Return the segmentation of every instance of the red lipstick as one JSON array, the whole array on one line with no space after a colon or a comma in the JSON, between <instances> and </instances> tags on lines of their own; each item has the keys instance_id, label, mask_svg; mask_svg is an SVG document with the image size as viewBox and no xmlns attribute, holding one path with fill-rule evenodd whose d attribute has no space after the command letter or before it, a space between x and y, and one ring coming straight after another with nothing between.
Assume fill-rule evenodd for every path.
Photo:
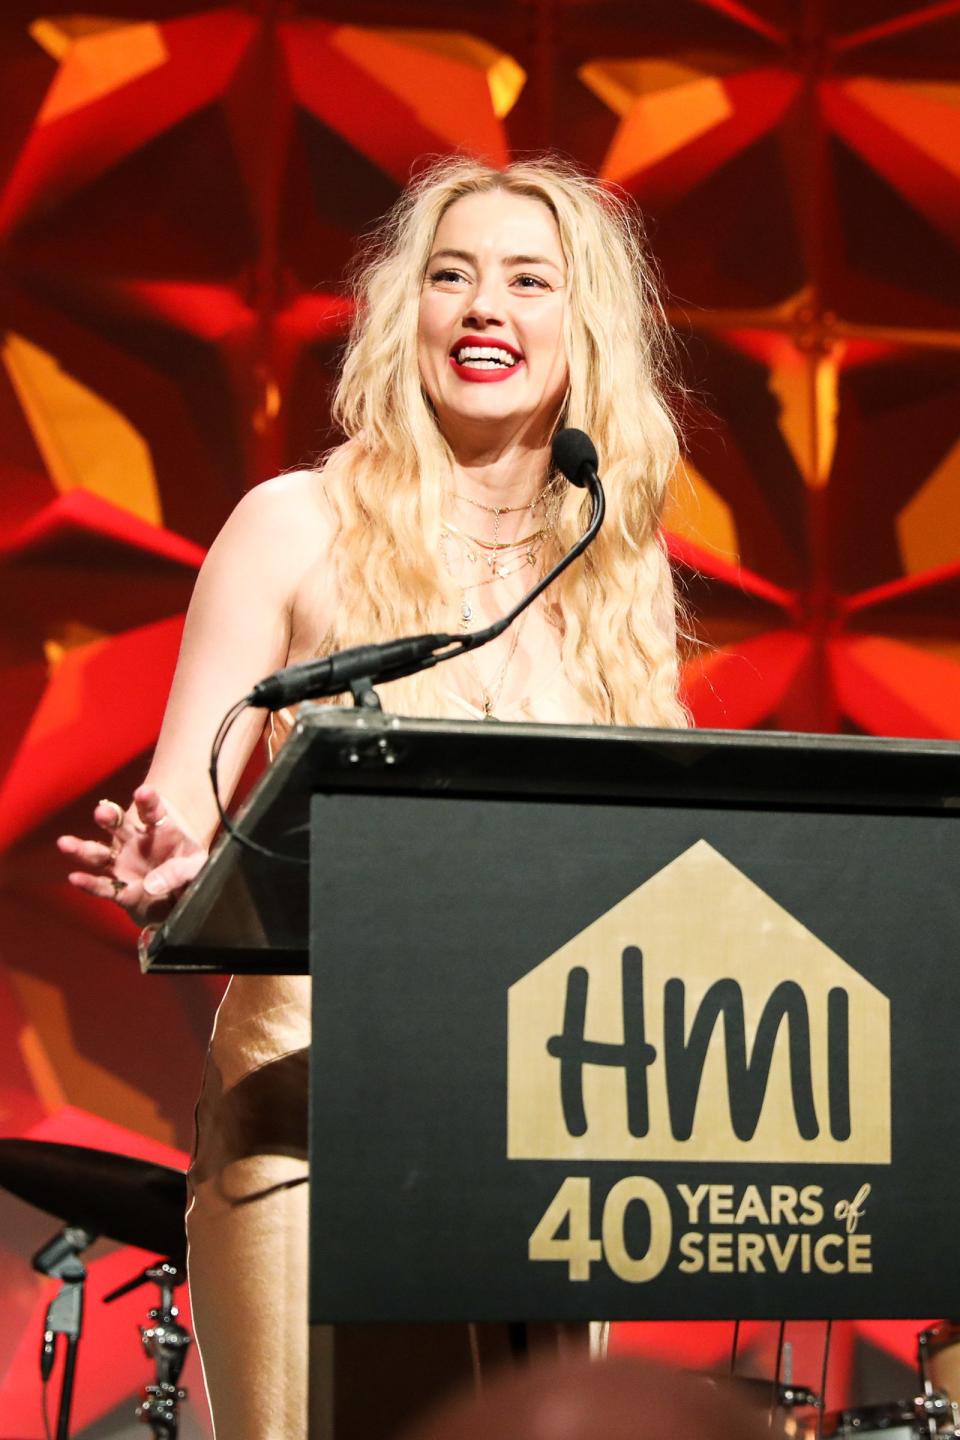
<instances>
[{"instance_id":1,"label":"red lipstick","mask_svg":"<svg viewBox=\"0 0 960 1440\"><path fill-rule=\"evenodd\" d=\"M493 343L472 338L468 341L459 340L453 348L449 357L451 366L460 379L473 383L487 383L505 380L516 374L523 361L523 355L513 346L501 341ZM460 352L468 348L486 348L500 350L513 357L513 363L508 366L502 366L478 368L475 361L466 360L462 363L456 358Z\"/></svg>"}]
</instances>

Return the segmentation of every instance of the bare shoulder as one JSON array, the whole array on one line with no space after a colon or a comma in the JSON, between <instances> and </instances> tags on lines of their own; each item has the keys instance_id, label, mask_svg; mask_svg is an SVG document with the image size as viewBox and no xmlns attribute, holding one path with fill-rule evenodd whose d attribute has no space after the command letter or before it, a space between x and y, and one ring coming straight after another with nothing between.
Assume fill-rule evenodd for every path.
<instances>
[{"instance_id":1,"label":"bare shoulder","mask_svg":"<svg viewBox=\"0 0 960 1440\"><path fill-rule=\"evenodd\" d=\"M309 568L323 561L328 554L336 527L333 510L325 496L322 476L317 471L304 469L285 473L256 485L237 504L211 548L209 560L213 564L241 564L248 568L251 576L284 589L295 587L301 574Z\"/></svg>"},{"instance_id":2,"label":"bare shoulder","mask_svg":"<svg viewBox=\"0 0 960 1440\"><path fill-rule=\"evenodd\" d=\"M326 497L322 474L315 470L304 469L280 474L253 487L237 505L228 523L240 528L253 530L263 535L263 526L271 538L284 538L298 547L310 547L315 550L318 542L329 541L334 525L333 511Z\"/></svg>"}]
</instances>

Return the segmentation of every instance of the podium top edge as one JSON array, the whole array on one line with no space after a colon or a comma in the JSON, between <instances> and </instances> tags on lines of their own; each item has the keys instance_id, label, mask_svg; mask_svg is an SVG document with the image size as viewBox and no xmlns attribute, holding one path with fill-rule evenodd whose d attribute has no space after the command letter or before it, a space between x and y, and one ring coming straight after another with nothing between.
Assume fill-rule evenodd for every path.
<instances>
[{"instance_id":1,"label":"podium top edge","mask_svg":"<svg viewBox=\"0 0 960 1440\"><path fill-rule=\"evenodd\" d=\"M151 940L143 969L196 962L191 950L210 943L210 915L219 916L218 948L251 942L235 939L237 907L252 906L264 919L249 958L237 951L229 968L263 973L262 951L305 944L311 796L340 794L421 797L430 802L470 798L518 804L552 802L597 805L670 806L733 811L766 810L927 817L960 821L960 742L778 732L578 726L410 717L375 711L305 704L298 710L292 731L237 816L237 839L221 834L205 867ZM242 847L245 836L299 861L294 867L253 856Z\"/></svg>"},{"instance_id":2,"label":"podium top edge","mask_svg":"<svg viewBox=\"0 0 960 1440\"><path fill-rule=\"evenodd\" d=\"M678 748L768 752L787 751L825 752L833 754L923 756L960 759L960 739L944 739L769 730L638 727L603 725L571 725L539 722L427 718L348 707L319 706L307 701L297 712L295 729L400 732L412 734L438 733L487 740L492 736L507 738L540 736L565 742L578 741L588 744L667 745Z\"/></svg>"}]
</instances>

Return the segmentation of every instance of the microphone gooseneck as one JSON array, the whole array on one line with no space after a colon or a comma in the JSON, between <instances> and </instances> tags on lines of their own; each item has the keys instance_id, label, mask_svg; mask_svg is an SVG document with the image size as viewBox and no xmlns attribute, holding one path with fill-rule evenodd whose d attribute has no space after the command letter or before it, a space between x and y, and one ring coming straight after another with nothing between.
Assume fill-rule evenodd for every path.
<instances>
[{"instance_id":1,"label":"microphone gooseneck","mask_svg":"<svg viewBox=\"0 0 960 1440\"><path fill-rule=\"evenodd\" d=\"M489 626L465 635L437 633L351 647L320 660L285 668L264 679L230 709L221 721L211 749L209 772L216 808L226 831L243 847L268 858L302 865L310 862L301 855L271 849L239 831L227 811L219 791L218 774L219 757L231 727L245 708L274 710L306 700L339 695L349 691L358 705L380 709L374 686L423 671L487 644L506 630L593 541L605 517L605 497L597 470L597 454L591 441L582 431L571 429L559 432L552 442L552 464L574 485L591 490L592 513L586 530L567 552L508 613Z\"/></svg>"},{"instance_id":2,"label":"microphone gooseneck","mask_svg":"<svg viewBox=\"0 0 960 1440\"><path fill-rule=\"evenodd\" d=\"M584 432L572 428L559 431L552 443L552 463L573 485L590 489L594 506L588 528L572 547L507 614L483 629L464 635L438 633L352 647L322 659L284 668L256 684L245 702L253 707L274 710L306 700L342 694L364 681L368 687L414 674L482 646L500 635L590 544L603 522L606 502L597 471L598 459L594 444Z\"/></svg>"}]
</instances>

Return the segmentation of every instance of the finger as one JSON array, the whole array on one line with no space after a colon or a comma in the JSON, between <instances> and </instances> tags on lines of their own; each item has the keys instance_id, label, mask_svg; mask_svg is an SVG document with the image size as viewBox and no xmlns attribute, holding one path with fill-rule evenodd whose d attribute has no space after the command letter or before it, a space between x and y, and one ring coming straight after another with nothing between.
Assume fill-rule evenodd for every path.
<instances>
[{"instance_id":1,"label":"finger","mask_svg":"<svg viewBox=\"0 0 960 1440\"><path fill-rule=\"evenodd\" d=\"M123 829L125 818L125 813L118 802L110 800L99 800L94 808L93 817L96 824L101 828L113 834Z\"/></svg>"},{"instance_id":2,"label":"finger","mask_svg":"<svg viewBox=\"0 0 960 1440\"><path fill-rule=\"evenodd\" d=\"M132 888L112 877L91 874L85 871L70 872L67 878L72 886L98 898L114 900L124 908L130 908L134 900L130 892Z\"/></svg>"},{"instance_id":3,"label":"finger","mask_svg":"<svg viewBox=\"0 0 960 1440\"><path fill-rule=\"evenodd\" d=\"M166 819L166 808L162 798L158 791L151 786L143 785L135 790L133 798L138 817L144 825L150 827L155 826L162 820Z\"/></svg>"},{"instance_id":4,"label":"finger","mask_svg":"<svg viewBox=\"0 0 960 1440\"><path fill-rule=\"evenodd\" d=\"M149 872L144 878L142 884L144 892L154 898L168 895L186 886L199 872L207 858L205 852L199 850L189 855L173 857Z\"/></svg>"},{"instance_id":5,"label":"finger","mask_svg":"<svg viewBox=\"0 0 960 1440\"><path fill-rule=\"evenodd\" d=\"M170 809L159 792L149 786L141 786L134 793L134 803L137 820L137 827L147 832L167 826L170 831L177 830L183 832L179 819Z\"/></svg>"},{"instance_id":6,"label":"finger","mask_svg":"<svg viewBox=\"0 0 960 1440\"><path fill-rule=\"evenodd\" d=\"M134 792L134 801L138 822L146 832L159 831L164 846L169 849L187 847L192 851L199 849L205 856L206 852L192 834L179 812L153 786L143 785Z\"/></svg>"},{"instance_id":7,"label":"finger","mask_svg":"<svg viewBox=\"0 0 960 1440\"><path fill-rule=\"evenodd\" d=\"M96 841L87 841L71 836L61 836L57 842L58 849L63 853L69 855L80 863L94 870L102 869L110 865L117 856L113 846L108 846Z\"/></svg>"}]
</instances>

